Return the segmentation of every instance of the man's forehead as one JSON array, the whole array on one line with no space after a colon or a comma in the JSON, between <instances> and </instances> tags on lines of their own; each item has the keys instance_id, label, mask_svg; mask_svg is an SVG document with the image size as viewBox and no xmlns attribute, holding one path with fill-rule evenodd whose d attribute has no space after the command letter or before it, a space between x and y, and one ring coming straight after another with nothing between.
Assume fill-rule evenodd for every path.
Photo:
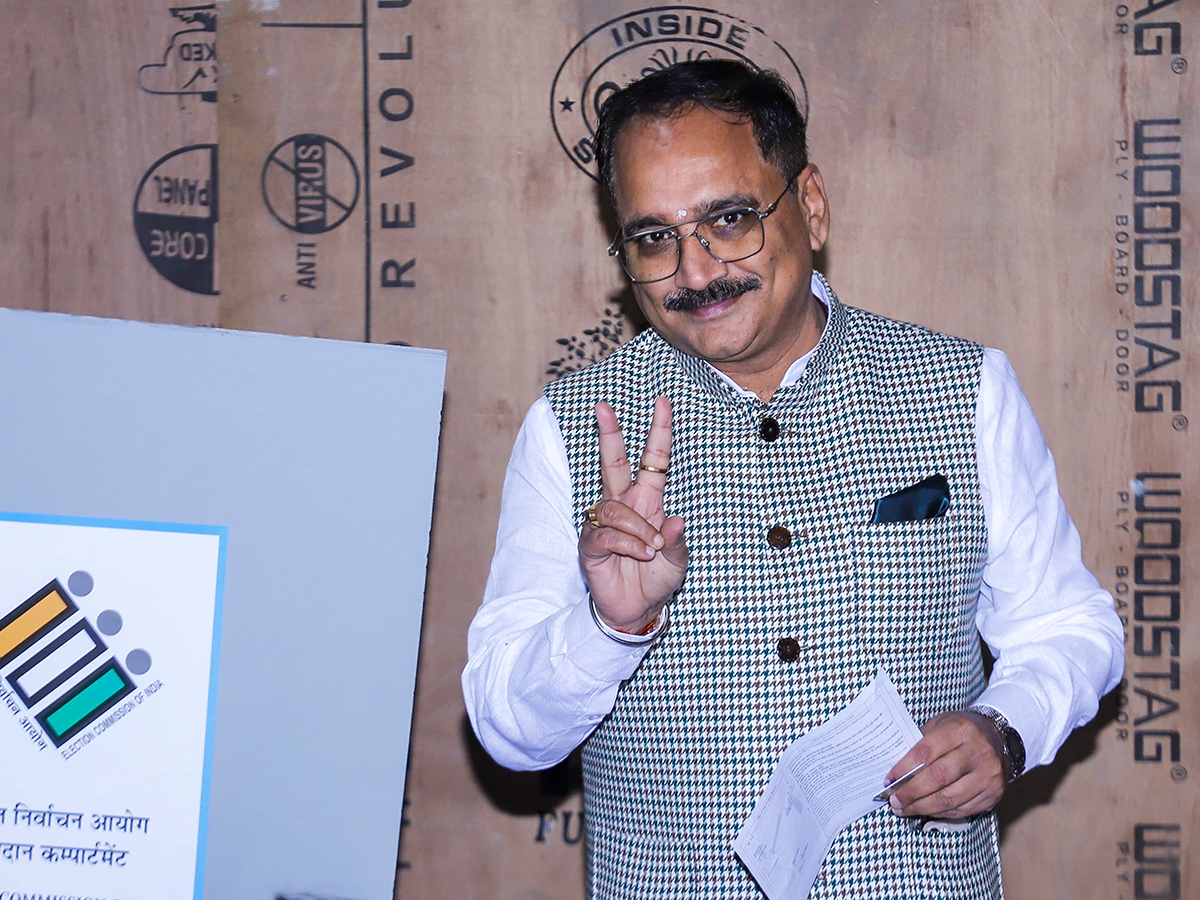
<instances>
[{"instance_id":1,"label":"man's forehead","mask_svg":"<svg viewBox=\"0 0 1200 900\"><path fill-rule=\"evenodd\" d=\"M629 165L649 150L667 154L684 154L711 150L723 145L728 151L762 162L752 123L748 118L739 118L724 112L697 105L692 105L657 117L645 114L633 117L621 129L614 144L614 163Z\"/></svg>"},{"instance_id":2,"label":"man's forehead","mask_svg":"<svg viewBox=\"0 0 1200 900\"><path fill-rule=\"evenodd\" d=\"M708 212L725 200L741 204L758 199L765 180L773 180L774 167L763 159L750 123L700 106L685 112L662 117L636 116L620 131L614 150L614 182L617 211L624 223L648 217L654 221L681 222Z\"/></svg>"}]
</instances>

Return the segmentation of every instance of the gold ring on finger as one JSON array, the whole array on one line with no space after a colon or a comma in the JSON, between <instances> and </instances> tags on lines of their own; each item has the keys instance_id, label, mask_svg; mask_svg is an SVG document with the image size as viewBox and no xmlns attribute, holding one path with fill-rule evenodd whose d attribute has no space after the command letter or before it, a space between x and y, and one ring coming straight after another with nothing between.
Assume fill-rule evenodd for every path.
<instances>
[{"instance_id":1,"label":"gold ring on finger","mask_svg":"<svg viewBox=\"0 0 1200 900\"><path fill-rule=\"evenodd\" d=\"M600 501L596 501L598 502L589 507L586 511L586 516L589 523L594 526L601 527L597 515L597 508Z\"/></svg>"},{"instance_id":2,"label":"gold ring on finger","mask_svg":"<svg viewBox=\"0 0 1200 900\"><path fill-rule=\"evenodd\" d=\"M643 463L639 464L639 469L645 471L657 474L667 475L670 467L664 467L662 468L653 466Z\"/></svg>"}]
</instances>

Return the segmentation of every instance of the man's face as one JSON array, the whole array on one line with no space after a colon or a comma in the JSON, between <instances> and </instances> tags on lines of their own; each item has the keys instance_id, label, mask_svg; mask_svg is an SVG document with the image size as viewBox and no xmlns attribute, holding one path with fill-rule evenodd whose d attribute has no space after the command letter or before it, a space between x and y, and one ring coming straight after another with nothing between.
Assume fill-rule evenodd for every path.
<instances>
[{"instance_id":1,"label":"man's face","mask_svg":"<svg viewBox=\"0 0 1200 900\"><path fill-rule=\"evenodd\" d=\"M799 195L785 193L775 212L763 221L766 242L758 254L737 262L717 262L693 236L682 240L680 265L675 275L662 281L633 285L636 300L652 326L675 347L708 361L734 379L786 367L815 343L810 298L812 253L821 248L827 233L827 214L820 174L811 165L798 177ZM625 234L689 221L729 208L749 206L763 211L785 188L784 176L760 155L751 124L697 106L678 116L663 119L635 118L617 136L614 160L614 193L618 217ZM689 234L695 225L684 225L679 233ZM711 291L698 296L687 291Z\"/></svg>"}]
</instances>

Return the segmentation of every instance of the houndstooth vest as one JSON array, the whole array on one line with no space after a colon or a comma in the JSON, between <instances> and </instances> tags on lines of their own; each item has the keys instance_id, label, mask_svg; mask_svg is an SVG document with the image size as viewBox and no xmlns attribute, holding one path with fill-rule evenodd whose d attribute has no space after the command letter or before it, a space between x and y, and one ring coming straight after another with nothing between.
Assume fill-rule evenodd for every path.
<instances>
[{"instance_id":1,"label":"houndstooth vest","mask_svg":"<svg viewBox=\"0 0 1200 900\"><path fill-rule=\"evenodd\" d=\"M657 395L672 399L674 427L665 509L684 518L691 562L667 629L619 692L614 709L583 747L590 895L598 900L759 898L762 894L732 852L732 842L788 743L843 708L884 666L916 721L968 705L985 686L975 614L987 536L975 462L974 417L983 350L974 344L842 306L826 285L830 301L828 327L802 378L766 402L737 395L705 363L675 350L649 330L598 364L546 387L569 452L577 520L602 491L593 407L601 399L615 406L632 461L640 457ZM981 815L966 832L919 832L884 809L858 820L837 836L810 898L940 899L1001 897L995 817ZM915 523L869 525L874 500L940 471L950 481L951 508L943 518ZM785 636L799 642L800 658L785 662L777 644ZM773 547L766 534L779 525L790 533L789 546ZM775 441L759 435L767 415L781 426Z\"/></svg>"}]
</instances>

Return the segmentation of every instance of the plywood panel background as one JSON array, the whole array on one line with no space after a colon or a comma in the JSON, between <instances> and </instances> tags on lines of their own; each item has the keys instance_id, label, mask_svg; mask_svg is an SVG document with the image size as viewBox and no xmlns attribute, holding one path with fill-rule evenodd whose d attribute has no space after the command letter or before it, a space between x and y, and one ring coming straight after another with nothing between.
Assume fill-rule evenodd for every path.
<instances>
[{"instance_id":1,"label":"plywood panel background","mask_svg":"<svg viewBox=\"0 0 1200 900\"><path fill-rule=\"evenodd\" d=\"M5 136L0 197L5 212L0 227L1 295L6 306L200 325L217 323L217 302L211 286L217 266L215 240L197 249L196 235L213 226L219 213L211 161L217 130L214 6L179 9L151 0L114 3L90 2L38 5L5 2L0 51L5 79L0 118ZM141 248L135 233L135 200L139 206L149 252L162 268L174 267L185 288L163 276ZM185 252L179 248L181 232L192 234ZM158 160L191 147L159 168Z\"/></svg>"},{"instance_id":2,"label":"plywood panel background","mask_svg":"<svg viewBox=\"0 0 1200 900\"><path fill-rule=\"evenodd\" d=\"M1026 776L1003 805L1006 892L1011 899L1195 897L1197 700L1196 538L1197 454L1189 428L1198 382L1196 355L1197 52L1200 17L1188 0L1098 4L1074 0L917 4L888 0L752 0L723 8L600 0L432 3L427 0L230 0L181 8L153 0L28 6L5 0L3 126L2 303L13 306L439 347L451 351L398 897L582 898L578 773L512 774L491 765L470 737L458 687L468 623L480 597L492 549L504 465L520 419L547 379L602 354L634 332L625 285L604 250L611 232L588 169L588 110L603 80L692 53L741 56L779 68L807 92L811 147L832 199L833 231L821 264L845 301L980 340L1007 351L1042 422L1090 563L1117 597L1128 626L1128 679L1094 724L1072 738L1056 765ZM134 200L145 176L160 189L137 208L144 231L166 219L175 232L214 230L213 294L201 292L204 265L169 269L184 288L157 271L135 232ZM220 170L218 210L197 201L212 170ZM220 47L220 84L207 44Z\"/></svg>"}]
</instances>

